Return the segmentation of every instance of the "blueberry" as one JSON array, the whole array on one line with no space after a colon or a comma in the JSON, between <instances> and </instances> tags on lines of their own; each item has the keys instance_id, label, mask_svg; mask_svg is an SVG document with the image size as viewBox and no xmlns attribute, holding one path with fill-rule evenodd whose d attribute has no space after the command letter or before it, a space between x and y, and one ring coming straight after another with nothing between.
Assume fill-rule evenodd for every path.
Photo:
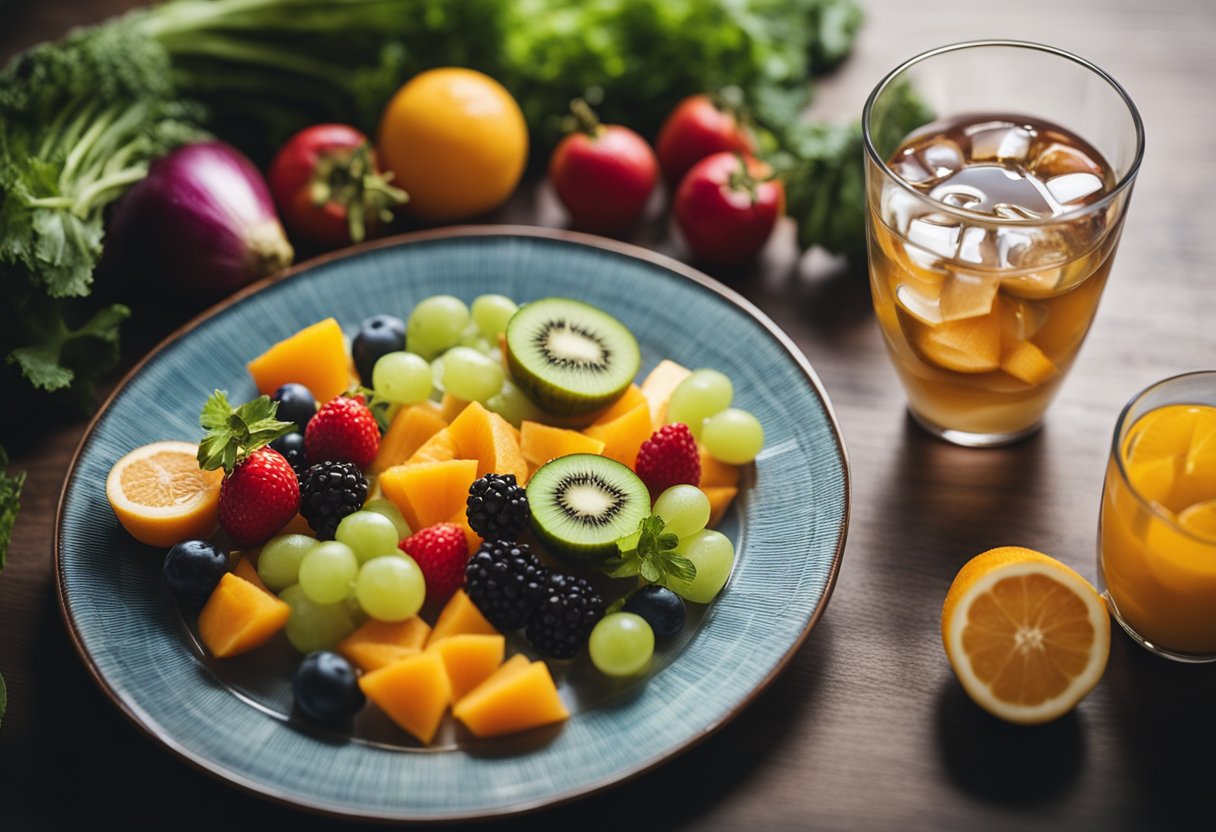
<instances>
[{"instance_id":1,"label":"blueberry","mask_svg":"<svg viewBox=\"0 0 1216 832\"><path fill-rule=\"evenodd\" d=\"M269 446L285 457L295 472L298 479L307 469L305 451L305 442L303 432L294 432L284 435L272 441Z\"/></svg>"},{"instance_id":2,"label":"blueberry","mask_svg":"<svg viewBox=\"0 0 1216 832\"><path fill-rule=\"evenodd\" d=\"M293 679L293 692L296 706L302 714L316 721L329 722L353 715L365 705L365 697L358 684L355 670L347 659L333 652L320 651L308 654L299 665Z\"/></svg>"},{"instance_id":3,"label":"blueberry","mask_svg":"<svg viewBox=\"0 0 1216 832\"><path fill-rule=\"evenodd\" d=\"M206 540L186 540L174 545L165 556L162 572L164 581L174 596L183 603L195 607L202 606L210 596L229 566L227 554Z\"/></svg>"},{"instance_id":4,"label":"blueberry","mask_svg":"<svg viewBox=\"0 0 1216 832\"><path fill-rule=\"evenodd\" d=\"M371 387L373 369L376 362L385 354L404 350L406 326L402 319L389 315L376 315L363 321L352 343L352 352L357 371L364 386Z\"/></svg>"},{"instance_id":5,"label":"blueberry","mask_svg":"<svg viewBox=\"0 0 1216 832\"><path fill-rule=\"evenodd\" d=\"M686 609L683 599L673 591L665 587L650 585L636 590L626 601L623 607L623 611L636 614L645 619L652 629L656 637L662 638L674 635L682 629L685 623Z\"/></svg>"},{"instance_id":6,"label":"blueberry","mask_svg":"<svg viewBox=\"0 0 1216 832\"><path fill-rule=\"evenodd\" d=\"M316 413L317 405L314 395L308 388L301 384L295 383L288 383L278 388L272 397L279 404L276 416L280 421L294 422L302 433L310 420Z\"/></svg>"}]
</instances>

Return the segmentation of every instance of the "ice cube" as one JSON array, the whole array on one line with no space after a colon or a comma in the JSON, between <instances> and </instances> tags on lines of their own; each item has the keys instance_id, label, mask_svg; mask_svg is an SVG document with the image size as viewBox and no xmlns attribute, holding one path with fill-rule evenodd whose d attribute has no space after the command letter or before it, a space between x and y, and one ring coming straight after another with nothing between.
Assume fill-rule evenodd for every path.
<instances>
[{"instance_id":1,"label":"ice cube","mask_svg":"<svg viewBox=\"0 0 1216 832\"><path fill-rule=\"evenodd\" d=\"M939 303L940 320L947 322L983 316L991 313L1000 287L1000 277L957 271L949 274L942 288Z\"/></svg>"},{"instance_id":2,"label":"ice cube","mask_svg":"<svg viewBox=\"0 0 1216 832\"><path fill-rule=\"evenodd\" d=\"M948 183L934 189L931 194L933 198L950 206L959 208L981 210L984 199L984 193L977 188L959 183Z\"/></svg>"},{"instance_id":3,"label":"ice cube","mask_svg":"<svg viewBox=\"0 0 1216 832\"><path fill-rule=\"evenodd\" d=\"M1049 269L1044 271L1005 278L1001 282L1001 286L1004 291L1014 296L1031 299L1039 299L1048 297L1054 294L1062 282L1064 269Z\"/></svg>"},{"instance_id":4,"label":"ice cube","mask_svg":"<svg viewBox=\"0 0 1216 832\"><path fill-rule=\"evenodd\" d=\"M942 323L942 319L939 304L939 297L935 294L929 294L916 284L903 283L896 290L896 298L898 302L900 311L905 312L920 322L932 326Z\"/></svg>"},{"instance_id":5,"label":"ice cube","mask_svg":"<svg viewBox=\"0 0 1216 832\"><path fill-rule=\"evenodd\" d=\"M1003 269L1016 268L1025 254L1033 244L1033 238L1031 234L1015 228L1005 227L999 227L995 230L996 266Z\"/></svg>"},{"instance_id":6,"label":"ice cube","mask_svg":"<svg viewBox=\"0 0 1216 832\"><path fill-rule=\"evenodd\" d=\"M992 206L992 213L1003 219L1017 220L1036 219L1042 218L1044 214L1021 205L1001 202Z\"/></svg>"},{"instance_id":7,"label":"ice cube","mask_svg":"<svg viewBox=\"0 0 1216 832\"><path fill-rule=\"evenodd\" d=\"M1054 199L1063 204L1075 202L1091 195L1101 190L1104 184L1101 178L1091 173L1084 172L1062 174L1046 181L1046 188Z\"/></svg>"},{"instance_id":8,"label":"ice cube","mask_svg":"<svg viewBox=\"0 0 1216 832\"><path fill-rule=\"evenodd\" d=\"M971 141L971 152L970 157L973 161L1020 160L1027 158L1032 141L1036 134L1032 129L1004 122L988 122L968 129L967 133Z\"/></svg>"},{"instance_id":9,"label":"ice cube","mask_svg":"<svg viewBox=\"0 0 1216 832\"><path fill-rule=\"evenodd\" d=\"M965 165L965 161L961 148L954 142L943 137L938 137L931 142L920 146L917 150L917 155L922 166L933 172L937 179L962 169Z\"/></svg>"},{"instance_id":10,"label":"ice cube","mask_svg":"<svg viewBox=\"0 0 1216 832\"><path fill-rule=\"evenodd\" d=\"M883 221L886 225L900 235L906 235L909 227L914 218L924 209L924 201L901 187L892 186L883 195L883 207L881 213Z\"/></svg>"},{"instance_id":11,"label":"ice cube","mask_svg":"<svg viewBox=\"0 0 1216 832\"><path fill-rule=\"evenodd\" d=\"M909 242L923 251L944 258L953 258L957 251L962 229L960 224L941 214L935 214L911 219L907 227L906 236ZM914 253L910 247L909 254Z\"/></svg>"},{"instance_id":12,"label":"ice cube","mask_svg":"<svg viewBox=\"0 0 1216 832\"><path fill-rule=\"evenodd\" d=\"M1083 152L1077 148L1059 143L1052 143L1045 148L1030 165L1030 170L1042 179L1049 179L1069 173L1089 173L1101 179L1103 174L1102 168Z\"/></svg>"},{"instance_id":13,"label":"ice cube","mask_svg":"<svg viewBox=\"0 0 1216 832\"><path fill-rule=\"evenodd\" d=\"M997 242L994 234L981 227L972 226L964 229L956 257L959 261L973 264L995 266L999 266Z\"/></svg>"},{"instance_id":14,"label":"ice cube","mask_svg":"<svg viewBox=\"0 0 1216 832\"><path fill-rule=\"evenodd\" d=\"M914 185L928 182L937 178L936 174L925 167L917 157L912 149L907 149L892 164L892 168L897 175L906 182Z\"/></svg>"},{"instance_id":15,"label":"ice cube","mask_svg":"<svg viewBox=\"0 0 1216 832\"><path fill-rule=\"evenodd\" d=\"M1002 295L998 301L998 307L1000 311L1001 327L1003 343L1010 344L1029 340L1035 336L1045 323L1046 314L1040 304Z\"/></svg>"}]
</instances>

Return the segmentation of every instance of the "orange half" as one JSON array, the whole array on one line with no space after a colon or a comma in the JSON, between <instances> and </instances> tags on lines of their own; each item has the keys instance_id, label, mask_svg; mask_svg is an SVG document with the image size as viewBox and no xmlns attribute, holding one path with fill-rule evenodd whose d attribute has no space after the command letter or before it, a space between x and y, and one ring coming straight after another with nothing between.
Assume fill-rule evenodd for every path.
<instances>
[{"instance_id":1,"label":"orange half","mask_svg":"<svg viewBox=\"0 0 1216 832\"><path fill-rule=\"evenodd\" d=\"M106 495L121 525L140 542L157 547L167 547L186 539L206 537L216 528L223 470L205 471L200 469L197 459L197 445L185 442L165 441L149 444L132 451L117 461L106 479Z\"/></svg>"},{"instance_id":2,"label":"orange half","mask_svg":"<svg viewBox=\"0 0 1216 832\"><path fill-rule=\"evenodd\" d=\"M1001 547L976 556L959 571L947 595L942 614L943 641L949 661L967 693L985 710L1012 723L1037 724L1056 719L1069 711L1099 682L1109 655L1110 625L1104 601L1089 583L1069 567L1041 553L1019 547Z\"/></svg>"}]
</instances>

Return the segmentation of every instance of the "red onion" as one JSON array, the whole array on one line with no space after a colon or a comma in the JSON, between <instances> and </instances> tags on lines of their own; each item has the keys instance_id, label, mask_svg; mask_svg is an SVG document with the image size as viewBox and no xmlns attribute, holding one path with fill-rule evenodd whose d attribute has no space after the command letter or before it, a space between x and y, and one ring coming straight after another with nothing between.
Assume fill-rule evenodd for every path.
<instances>
[{"instance_id":1,"label":"red onion","mask_svg":"<svg viewBox=\"0 0 1216 832\"><path fill-rule=\"evenodd\" d=\"M276 215L268 187L256 167L236 149L217 140L180 147L152 164L147 177L135 185L116 205L106 237L107 266L126 278L133 278L171 294L191 300L214 300L291 264L293 252Z\"/></svg>"}]
</instances>

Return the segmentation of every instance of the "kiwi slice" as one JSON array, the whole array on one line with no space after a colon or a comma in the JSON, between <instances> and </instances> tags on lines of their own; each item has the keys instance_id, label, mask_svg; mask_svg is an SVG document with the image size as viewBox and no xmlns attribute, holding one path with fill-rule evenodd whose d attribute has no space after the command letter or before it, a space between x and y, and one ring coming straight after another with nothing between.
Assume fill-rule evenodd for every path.
<instances>
[{"instance_id":1,"label":"kiwi slice","mask_svg":"<svg viewBox=\"0 0 1216 832\"><path fill-rule=\"evenodd\" d=\"M630 331L614 317L590 305L563 298L548 298L525 304L511 317L506 330L507 358L514 381L542 410L559 415L584 414L604 408L620 397L636 376L640 366L640 353L636 340Z\"/></svg>"},{"instance_id":2,"label":"kiwi slice","mask_svg":"<svg viewBox=\"0 0 1216 832\"><path fill-rule=\"evenodd\" d=\"M617 553L616 541L637 530L640 522L649 515L651 505L648 489L633 471L615 460L592 454L574 454L554 459L541 467L529 478L527 496L532 515L532 530L550 551L576 561L594 562Z\"/></svg>"}]
</instances>

